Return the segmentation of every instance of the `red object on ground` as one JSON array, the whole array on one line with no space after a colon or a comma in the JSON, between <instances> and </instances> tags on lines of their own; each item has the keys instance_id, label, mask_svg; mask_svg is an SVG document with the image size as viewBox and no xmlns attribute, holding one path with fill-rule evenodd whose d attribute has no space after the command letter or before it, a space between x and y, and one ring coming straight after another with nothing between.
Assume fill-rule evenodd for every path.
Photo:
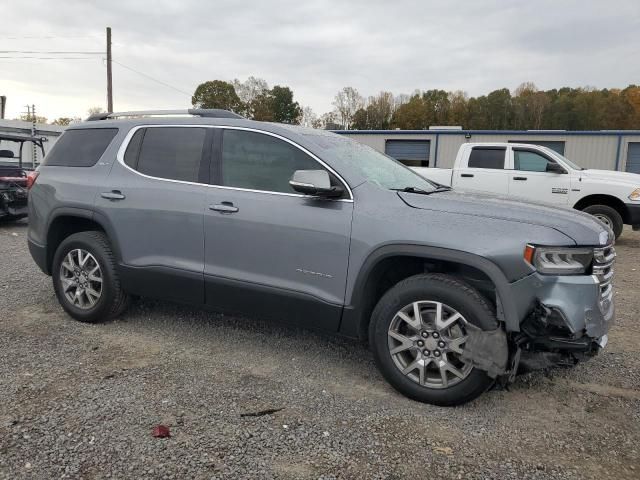
<instances>
[{"instance_id":1,"label":"red object on ground","mask_svg":"<svg viewBox=\"0 0 640 480\"><path fill-rule=\"evenodd\" d=\"M163 425L158 425L153 428L152 432L152 436L158 438L167 438L171 436L169 428Z\"/></svg>"}]
</instances>

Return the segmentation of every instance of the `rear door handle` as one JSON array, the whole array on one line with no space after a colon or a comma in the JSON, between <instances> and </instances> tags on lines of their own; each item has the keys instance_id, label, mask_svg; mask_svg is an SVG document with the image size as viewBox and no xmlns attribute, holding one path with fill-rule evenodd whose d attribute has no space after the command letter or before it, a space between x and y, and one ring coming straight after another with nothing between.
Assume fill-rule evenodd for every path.
<instances>
[{"instance_id":1,"label":"rear door handle","mask_svg":"<svg viewBox=\"0 0 640 480\"><path fill-rule=\"evenodd\" d=\"M461 177L470 178L474 177L474 174L463 173L462 172Z\"/></svg>"},{"instance_id":2,"label":"rear door handle","mask_svg":"<svg viewBox=\"0 0 640 480\"><path fill-rule=\"evenodd\" d=\"M527 179L527 177L515 176L517 177L513 177L513 180L520 181L526 181Z\"/></svg>"},{"instance_id":3,"label":"rear door handle","mask_svg":"<svg viewBox=\"0 0 640 480\"><path fill-rule=\"evenodd\" d=\"M123 194L118 190L113 190L110 192L103 192L101 193L101 197L106 199L113 200L121 200L126 198L124 194Z\"/></svg>"},{"instance_id":4,"label":"rear door handle","mask_svg":"<svg viewBox=\"0 0 640 480\"><path fill-rule=\"evenodd\" d=\"M211 210L218 211L218 212L227 214L231 213L235 213L239 211L238 207L235 207L232 202L222 202L219 204L210 205L209 208Z\"/></svg>"}]
</instances>

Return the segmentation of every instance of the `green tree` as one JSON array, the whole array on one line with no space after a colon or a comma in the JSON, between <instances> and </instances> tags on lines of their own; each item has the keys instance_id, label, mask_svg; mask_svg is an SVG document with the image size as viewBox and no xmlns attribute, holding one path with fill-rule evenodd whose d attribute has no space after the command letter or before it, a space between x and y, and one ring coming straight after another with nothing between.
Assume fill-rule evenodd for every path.
<instances>
[{"instance_id":1,"label":"green tree","mask_svg":"<svg viewBox=\"0 0 640 480\"><path fill-rule=\"evenodd\" d=\"M293 92L289 87L283 86L274 86L269 93L271 98L271 105L274 121L282 123L293 124L299 124L302 114L302 110L298 102L293 100Z\"/></svg>"},{"instance_id":2,"label":"green tree","mask_svg":"<svg viewBox=\"0 0 640 480\"><path fill-rule=\"evenodd\" d=\"M228 82L220 80L214 80L201 83L196 89L192 98L192 105L197 108L220 109L229 110L235 112L243 112L244 106L237 94L233 85Z\"/></svg>"},{"instance_id":3,"label":"green tree","mask_svg":"<svg viewBox=\"0 0 640 480\"><path fill-rule=\"evenodd\" d=\"M512 128L513 109L512 102L512 98L510 92L507 88L497 90L493 91L487 95L487 116L489 127L487 128L501 130Z\"/></svg>"},{"instance_id":4,"label":"green tree","mask_svg":"<svg viewBox=\"0 0 640 480\"><path fill-rule=\"evenodd\" d=\"M393 115L391 123L393 128L408 129L428 129L430 122L430 117L426 107L425 102L422 96L418 94L414 94L408 101L397 108Z\"/></svg>"}]
</instances>

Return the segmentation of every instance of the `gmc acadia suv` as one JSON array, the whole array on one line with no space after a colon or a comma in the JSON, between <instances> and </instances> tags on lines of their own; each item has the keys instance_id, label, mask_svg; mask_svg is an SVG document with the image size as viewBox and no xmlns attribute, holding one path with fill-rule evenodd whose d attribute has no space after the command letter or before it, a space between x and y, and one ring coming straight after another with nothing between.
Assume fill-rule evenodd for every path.
<instances>
[{"instance_id":1,"label":"gmc acadia suv","mask_svg":"<svg viewBox=\"0 0 640 480\"><path fill-rule=\"evenodd\" d=\"M430 182L399 163L357 142L325 131L245 120L230 112L211 110L174 111L103 114L67 129L43 162L29 197L29 249L39 268L53 277L53 287L61 305L75 319L87 322L103 321L122 314L131 295L157 297L287 322L368 341L379 369L392 386L410 398L439 405L457 405L477 397L497 380L512 380L520 363L554 364L592 355L605 345L614 314L611 283L615 256L612 231L589 215L579 212L458 191Z\"/></svg>"}]
</instances>

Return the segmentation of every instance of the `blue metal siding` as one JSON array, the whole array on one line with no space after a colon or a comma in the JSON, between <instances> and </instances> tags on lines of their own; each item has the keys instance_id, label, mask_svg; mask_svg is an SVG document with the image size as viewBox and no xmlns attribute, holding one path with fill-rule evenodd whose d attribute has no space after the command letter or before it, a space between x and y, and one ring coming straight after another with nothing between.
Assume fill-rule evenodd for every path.
<instances>
[{"instance_id":1,"label":"blue metal siding","mask_svg":"<svg viewBox=\"0 0 640 480\"><path fill-rule=\"evenodd\" d=\"M408 165L425 167L429 165L430 144L430 140L387 140L385 144L385 153L390 156Z\"/></svg>"},{"instance_id":2,"label":"blue metal siding","mask_svg":"<svg viewBox=\"0 0 640 480\"><path fill-rule=\"evenodd\" d=\"M626 170L627 172L640 174L640 142L629 142L628 147Z\"/></svg>"}]
</instances>

